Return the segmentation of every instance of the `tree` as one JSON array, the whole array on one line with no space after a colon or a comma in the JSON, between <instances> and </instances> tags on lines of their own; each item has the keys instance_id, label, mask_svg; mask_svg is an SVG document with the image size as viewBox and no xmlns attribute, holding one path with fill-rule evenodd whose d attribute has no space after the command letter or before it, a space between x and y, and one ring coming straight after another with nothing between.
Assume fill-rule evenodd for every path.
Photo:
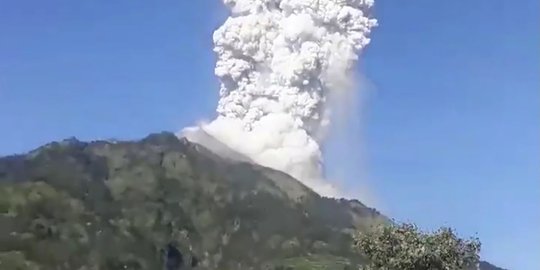
<instances>
[{"instance_id":1,"label":"tree","mask_svg":"<svg viewBox=\"0 0 540 270\"><path fill-rule=\"evenodd\" d=\"M473 238L466 240L458 238L452 229L444 227L432 233L426 233L421 231L413 224L405 224L387 225L381 225L366 233L358 233L355 238L355 248L367 258L370 262L362 269L367 270L453 270L478 269L479 253L481 244L477 238Z\"/></svg>"}]
</instances>

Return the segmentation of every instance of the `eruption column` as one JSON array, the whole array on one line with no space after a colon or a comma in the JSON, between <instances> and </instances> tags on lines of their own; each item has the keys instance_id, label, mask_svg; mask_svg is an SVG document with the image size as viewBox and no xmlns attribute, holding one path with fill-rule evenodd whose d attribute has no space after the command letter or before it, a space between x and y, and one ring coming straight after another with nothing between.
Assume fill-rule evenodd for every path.
<instances>
[{"instance_id":1,"label":"eruption column","mask_svg":"<svg viewBox=\"0 0 540 270\"><path fill-rule=\"evenodd\" d=\"M353 90L345 89L351 77L350 73L358 58L358 54L370 41L368 36L377 21L367 16L374 0L224 0L225 5L230 8L231 14L224 24L216 30L213 36L217 58L215 73L221 82L219 103L217 109L218 116L215 120L199 127L231 148L247 156L259 164L283 171L298 179L321 195L339 196L337 189L324 179L322 171L322 157L320 148L324 132L330 121L330 109L327 102L335 92Z\"/></svg>"}]
</instances>

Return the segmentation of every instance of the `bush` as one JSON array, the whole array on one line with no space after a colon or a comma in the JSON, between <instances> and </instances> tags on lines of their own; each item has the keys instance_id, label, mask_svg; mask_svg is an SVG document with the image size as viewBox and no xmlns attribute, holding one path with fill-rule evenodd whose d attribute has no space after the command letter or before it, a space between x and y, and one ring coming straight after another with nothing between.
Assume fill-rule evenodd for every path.
<instances>
[{"instance_id":1,"label":"bush","mask_svg":"<svg viewBox=\"0 0 540 270\"><path fill-rule=\"evenodd\" d=\"M449 228L442 228L432 233L426 233L422 232L413 224L405 224L395 225L383 225L376 227L367 233L358 233L355 238L355 247L359 251L370 261L364 268L366 270L454 270L477 269L479 260L480 243L478 239L474 238L468 240L464 240L457 237L453 230Z\"/></svg>"}]
</instances>

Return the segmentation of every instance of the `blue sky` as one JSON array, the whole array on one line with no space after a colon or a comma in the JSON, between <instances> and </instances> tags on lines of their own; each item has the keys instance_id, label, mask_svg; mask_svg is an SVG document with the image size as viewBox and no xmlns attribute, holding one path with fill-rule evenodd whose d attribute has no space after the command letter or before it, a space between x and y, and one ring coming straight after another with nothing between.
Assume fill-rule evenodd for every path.
<instances>
[{"instance_id":1,"label":"blue sky","mask_svg":"<svg viewBox=\"0 0 540 270\"><path fill-rule=\"evenodd\" d=\"M374 31L372 43L364 53L358 73L363 75L363 106L352 119L350 128L327 146L328 168L341 166L345 173L340 176L347 186L367 185L378 206L387 214L399 220L414 221L427 230L443 225L453 226L463 236L478 235L482 241L484 258L498 265L516 270L540 270L540 182L540 55L539 2L533 0L511 1L496 0L448 1L417 0L413 1L378 0L375 11L381 25ZM86 140L104 138L134 139L159 130L175 131L204 118L211 118L217 99L217 82L213 75L214 58L211 41L212 31L225 19L226 13L217 0L184 1L103 0L87 1L50 0L0 1L0 121L3 130L0 134L0 155L23 152L47 142L73 136Z\"/></svg>"}]
</instances>

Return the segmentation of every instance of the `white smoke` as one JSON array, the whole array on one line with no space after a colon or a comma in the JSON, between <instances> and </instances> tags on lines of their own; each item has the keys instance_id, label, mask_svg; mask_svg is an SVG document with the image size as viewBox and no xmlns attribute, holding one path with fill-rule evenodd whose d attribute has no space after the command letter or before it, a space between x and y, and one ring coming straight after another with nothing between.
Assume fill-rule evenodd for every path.
<instances>
[{"instance_id":1,"label":"white smoke","mask_svg":"<svg viewBox=\"0 0 540 270\"><path fill-rule=\"evenodd\" d=\"M328 102L332 97L342 91L351 91L351 72L358 58L358 54L370 41L368 36L377 21L367 16L374 0L223 0L231 11L230 17L214 33L214 50L218 57L215 72L221 83L219 104L217 108L218 116L214 121L198 127L231 148L248 157L255 162L288 173L322 195L335 197L341 195L337 188L323 178L321 146L331 118L331 109Z\"/></svg>"}]
</instances>

